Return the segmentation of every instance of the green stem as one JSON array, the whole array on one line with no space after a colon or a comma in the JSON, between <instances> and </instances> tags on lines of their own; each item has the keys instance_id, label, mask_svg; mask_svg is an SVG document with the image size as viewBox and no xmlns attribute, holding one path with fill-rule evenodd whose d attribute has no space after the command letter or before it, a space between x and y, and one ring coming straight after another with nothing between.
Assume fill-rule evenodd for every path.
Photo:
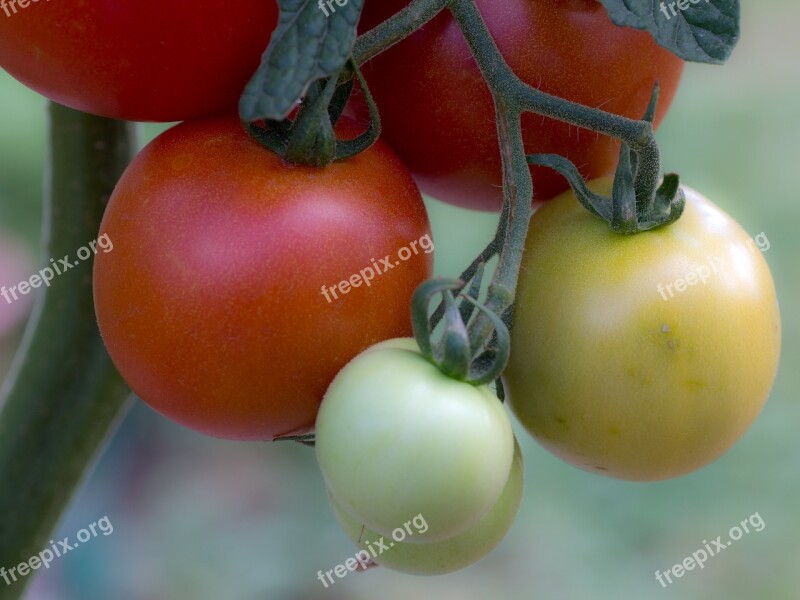
<instances>
[{"instance_id":1,"label":"green stem","mask_svg":"<svg viewBox=\"0 0 800 600\"><path fill-rule=\"evenodd\" d=\"M33 312L7 381L0 392L0 567L13 568L46 548L59 518L123 412L128 391L108 357L99 334L93 307L92 276L93 261L88 259L55 278L47 288L41 288ZM98 237L99 223L113 187L135 151L135 137L131 126L122 122L88 115L50 103L49 151L44 210L44 266L52 266L48 260L68 256L74 264L77 251ZM0 578L0 599L20 599L30 575L8 585Z\"/></svg>"},{"instance_id":2,"label":"green stem","mask_svg":"<svg viewBox=\"0 0 800 600\"><path fill-rule=\"evenodd\" d=\"M448 5L448 0L414 0L407 6L379 25L358 37L353 50L353 57L357 64L361 65L411 34L431 20Z\"/></svg>"},{"instance_id":3,"label":"green stem","mask_svg":"<svg viewBox=\"0 0 800 600\"><path fill-rule=\"evenodd\" d=\"M463 291L479 271L480 267L490 260L493 257L498 254L505 238L506 218L505 208L501 216L499 226L494 238L461 274L459 278L460 283L451 289L455 295ZM431 330L435 329L438 324L444 316L444 304L439 304L433 313L430 318L430 326Z\"/></svg>"},{"instance_id":4,"label":"green stem","mask_svg":"<svg viewBox=\"0 0 800 600\"><path fill-rule=\"evenodd\" d=\"M488 289L485 307L500 316L513 304L518 280L519 270L532 211L531 204L533 185L525 154L521 125L521 112L507 105L496 95L495 100L503 173L504 204L507 208L506 233L504 237L498 265ZM485 344L494 329L494 324L485 312L481 312L472 323L470 327L471 349L474 357Z\"/></svg>"},{"instance_id":5,"label":"green stem","mask_svg":"<svg viewBox=\"0 0 800 600\"><path fill-rule=\"evenodd\" d=\"M445 8L449 9L458 23L485 80L495 97L501 97L506 105L521 112L531 112L620 139L637 155L640 167L636 173L634 183L636 202L638 206L647 206L652 203L660 178L660 157L651 123L646 120L635 120L587 106L545 93L527 84L519 78L507 64L494 41L476 5L474 0L414 0L409 5L357 39L353 53L354 60L360 65L402 40L424 25Z\"/></svg>"},{"instance_id":6,"label":"green stem","mask_svg":"<svg viewBox=\"0 0 800 600\"><path fill-rule=\"evenodd\" d=\"M473 0L448 0L448 7L461 28L487 84L495 95L501 97L509 106L532 112L621 139L638 155L642 168L637 176L637 198L652 198L658 183L659 169L659 154L651 123L643 120L638 121L593 108L545 93L523 82L511 69L502 56Z\"/></svg>"},{"instance_id":7,"label":"green stem","mask_svg":"<svg viewBox=\"0 0 800 600\"><path fill-rule=\"evenodd\" d=\"M406 7L379 25L358 37L353 52L354 60L360 65L407 37L423 26L445 8L449 9L458 23L470 47L480 69L488 85L496 95L502 96L506 102L523 110L532 112L621 139L631 146L637 153L644 153L644 160L652 160L654 151L658 156L651 124L646 121L635 120L593 108L545 93L525 83L510 68L501 54L473 0L415 0Z\"/></svg>"},{"instance_id":8,"label":"green stem","mask_svg":"<svg viewBox=\"0 0 800 600\"><path fill-rule=\"evenodd\" d=\"M633 120L547 94L526 84L509 67L498 48L474 0L414 0L411 4L380 25L358 38L353 55L356 62L361 64L414 32L445 7L452 13L493 96L498 124L498 134L502 159L504 198L503 211L495 238L465 271L460 280L448 288L459 292L466 287L481 265L499 252L499 263L489 286L484 310L469 324L469 335L472 358L478 357L494 332L501 333L488 315L492 312L510 319L507 311L513 305L527 230L532 212L533 184L524 148L521 125L522 113L531 112L618 138L634 153L637 167L632 174L632 192L637 206L650 207L656 196L660 171L660 158L651 123L646 120ZM428 324L431 332L443 317L445 306L441 303L433 313ZM427 297L420 295L419 301L427 306Z\"/></svg>"},{"instance_id":9,"label":"green stem","mask_svg":"<svg viewBox=\"0 0 800 600\"><path fill-rule=\"evenodd\" d=\"M496 109L503 171L504 209L508 211L506 233L497 269L490 284L485 305L487 309L502 314L514 301L520 265L531 214L531 200L534 192L524 148L521 127L522 112L533 112L622 139L636 152L641 166L637 173L635 186L637 198L652 198L657 187L660 168L658 151L651 124L646 121L635 121L547 94L524 83L509 67L496 45L474 0L448 0L448 8L459 25L479 68L493 95ZM473 354L478 353L488 340L495 325L482 312L470 325L470 337Z\"/></svg>"},{"instance_id":10,"label":"green stem","mask_svg":"<svg viewBox=\"0 0 800 600\"><path fill-rule=\"evenodd\" d=\"M448 7L458 23L488 85L496 95L502 96L506 102L519 108L619 138L634 146L641 147L647 137L652 137L652 127L648 122L634 120L593 108L545 93L525 83L510 68L501 54L473 0L449 0Z\"/></svg>"}]
</instances>

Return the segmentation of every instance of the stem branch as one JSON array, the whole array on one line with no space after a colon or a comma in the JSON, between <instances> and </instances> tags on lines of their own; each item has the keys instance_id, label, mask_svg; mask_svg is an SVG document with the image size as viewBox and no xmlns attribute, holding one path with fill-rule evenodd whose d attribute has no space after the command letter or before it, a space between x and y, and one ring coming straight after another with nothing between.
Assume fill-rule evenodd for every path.
<instances>
[{"instance_id":1,"label":"stem branch","mask_svg":"<svg viewBox=\"0 0 800 600\"><path fill-rule=\"evenodd\" d=\"M357 64L361 65L380 53L407 37L420 28L432 19L447 6L448 0L413 0L410 4L379 25L358 37L353 50L353 56Z\"/></svg>"}]
</instances>

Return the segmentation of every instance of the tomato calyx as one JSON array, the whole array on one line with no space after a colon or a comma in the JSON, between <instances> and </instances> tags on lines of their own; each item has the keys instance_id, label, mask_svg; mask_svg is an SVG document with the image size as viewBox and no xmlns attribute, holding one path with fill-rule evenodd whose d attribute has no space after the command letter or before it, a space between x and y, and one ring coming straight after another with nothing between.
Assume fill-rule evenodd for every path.
<instances>
[{"instance_id":1,"label":"tomato calyx","mask_svg":"<svg viewBox=\"0 0 800 600\"><path fill-rule=\"evenodd\" d=\"M525 156L530 165L545 166L557 171L568 180L577 198L588 211L606 221L614 232L625 234L634 234L654 229L674 223L683 213L685 205L685 196L679 184L679 176L674 173L665 174L660 186L651 193L641 190L637 191L635 183L640 169L649 169L651 164L658 164L657 160L652 163L645 163L623 140L618 164L615 174L611 197L596 194L589 189L574 163L562 156L553 154L534 154ZM659 87L657 81L642 122L653 123L659 94Z\"/></svg>"},{"instance_id":2,"label":"tomato calyx","mask_svg":"<svg viewBox=\"0 0 800 600\"><path fill-rule=\"evenodd\" d=\"M424 357L434 364L449 377L475 385L482 385L497 380L507 365L510 353L510 335L508 325L494 312L473 298L480 289L483 271L482 263L468 293L460 293L461 304L457 305L452 290L461 290L465 284L461 280L437 278L426 281L417 288L412 299L412 324L415 338ZM432 338L436 325L432 327L428 317L430 301L438 294L442 294L444 307L442 333L438 343L434 343ZM480 336L471 336L466 324L470 322L477 309L487 317L493 326L493 335L486 344Z\"/></svg>"},{"instance_id":3,"label":"tomato calyx","mask_svg":"<svg viewBox=\"0 0 800 600\"><path fill-rule=\"evenodd\" d=\"M309 87L307 95L301 100L293 118L289 117L283 120L265 120L261 122L248 122L243 120L243 125L248 134L258 143L291 164L322 168L336 161L345 160L366 150L378 139L381 130L378 110L358 66L350 59L340 72L326 79L313 82ZM334 129L351 95L354 85L354 79L358 81L370 111L370 121L368 129L353 139L337 140Z\"/></svg>"}]
</instances>

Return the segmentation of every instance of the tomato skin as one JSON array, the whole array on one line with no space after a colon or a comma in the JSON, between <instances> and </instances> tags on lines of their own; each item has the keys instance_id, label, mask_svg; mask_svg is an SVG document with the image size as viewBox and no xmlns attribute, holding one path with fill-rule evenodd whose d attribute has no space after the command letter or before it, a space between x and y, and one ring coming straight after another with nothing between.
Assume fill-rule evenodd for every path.
<instances>
[{"instance_id":1,"label":"tomato skin","mask_svg":"<svg viewBox=\"0 0 800 600\"><path fill-rule=\"evenodd\" d=\"M688 199L684 215L673 225L633 236L619 236L581 207L570 192L546 204L533 216L521 270L509 366L503 376L512 409L528 431L549 450L576 466L604 475L633 480L658 480L679 476L704 466L722 455L742 436L763 407L775 377L780 353L780 316L771 272L756 244L734 220L696 191L684 187ZM593 189L608 193L610 179L593 182Z\"/></svg>"},{"instance_id":2,"label":"tomato skin","mask_svg":"<svg viewBox=\"0 0 800 600\"><path fill-rule=\"evenodd\" d=\"M262 54L277 23L278 11L276 0L240 0L228 3L206 0L173 0L166 2L155 0L61 0L50 2L40 0L8 17L0 11L0 66L28 87L59 103L82 111L120 119L140 121L177 121L234 110L245 85L257 68Z\"/></svg>"},{"instance_id":3,"label":"tomato skin","mask_svg":"<svg viewBox=\"0 0 800 600\"><path fill-rule=\"evenodd\" d=\"M499 498L487 513L483 515L477 523L463 533L439 542L427 543L411 543L417 532L411 527L412 535L399 543L395 537L388 550L380 550L374 562L397 571L420 575L439 575L453 572L471 565L490 553L503 539L513 523L520 505L524 487L524 461L516 439L514 456L509 477ZM350 539L363 550L369 552L370 542L374 542L381 537L378 533L367 529L360 521L349 514L329 492L329 499L336 518Z\"/></svg>"},{"instance_id":4,"label":"tomato skin","mask_svg":"<svg viewBox=\"0 0 800 600\"><path fill-rule=\"evenodd\" d=\"M327 487L344 509L375 531L387 536L416 514L422 514L429 527L407 539L410 544L438 542L464 532L476 524L498 500L508 480L514 453L514 438L508 415L494 393L486 386L476 386L449 378L423 356L411 340L398 340L371 347L355 358L338 374L325 394L316 423L316 453Z\"/></svg>"},{"instance_id":5,"label":"tomato skin","mask_svg":"<svg viewBox=\"0 0 800 600\"><path fill-rule=\"evenodd\" d=\"M453 205L482 210L499 210L502 204L502 182L500 157L492 97L453 17L444 12L410 37L369 61L363 70L381 112L384 136L412 171L423 192ZM477 0L477 5L504 58L521 79L547 93L638 120L645 112L656 78L660 83L661 91L655 126L662 121L677 89L684 62L656 44L646 32L614 26L601 3L592 0ZM556 153L569 157L587 179L612 173L617 163L619 147L617 140L537 115L523 115L524 140L527 153ZM367 0L359 30L367 31L407 5L409 0ZM542 167L532 168L536 200L550 199L570 186L557 172ZM357 113L362 117L366 114L363 104L355 103Z\"/></svg>"},{"instance_id":6,"label":"tomato skin","mask_svg":"<svg viewBox=\"0 0 800 600\"><path fill-rule=\"evenodd\" d=\"M431 276L433 254L420 251L393 268L328 303L320 287L335 286L386 255L397 256L398 250L430 233L426 211L409 172L382 141L355 158L318 169L289 165L248 138L234 116L186 122L165 132L142 151L122 177L110 201L101 229L114 243L112 252L97 255L94 274L96 311L104 341L116 366L137 395L160 413L191 428L221 438L262 440L310 431L325 390L339 370L362 349L382 340L411 333L409 301L418 284ZM352 123L343 122L339 133L355 133Z\"/></svg>"}]
</instances>

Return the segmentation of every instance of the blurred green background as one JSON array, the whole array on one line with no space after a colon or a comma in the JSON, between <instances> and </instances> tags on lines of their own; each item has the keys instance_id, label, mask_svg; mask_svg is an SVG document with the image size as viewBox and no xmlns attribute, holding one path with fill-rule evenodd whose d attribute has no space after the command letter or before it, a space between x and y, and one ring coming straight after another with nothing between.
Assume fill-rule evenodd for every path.
<instances>
[{"instance_id":1,"label":"blurred green background","mask_svg":"<svg viewBox=\"0 0 800 600\"><path fill-rule=\"evenodd\" d=\"M800 20L800 7L786 0L743 4L743 38L726 67L689 65L672 111L658 133L665 169L681 173L683 180L712 198L755 235L764 231L772 244L765 257L773 269L782 310L784 343L780 373L767 407L749 432L724 458L694 474L663 483L637 484L615 481L574 469L550 455L517 428L526 458L526 491L518 520L501 546L479 564L453 575L431 578L411 577L380 568L348 576L325 590L315 575L347 560L356 550L335 523L311 449L295 444L242 444L213 440L175 426L138 402L53 537L58 540L107 515L115 530L56 561L32 586L28 598L76 600L264 599L489 598L552 600L642 598L796 600L800 595L800 402L800 279L798 273L800 206L797 189L800 77L796 25ZM38 256L41 184L44 152L44 100L0 72L0 240L16 236L35 262ZM456 275L492 236L496 217L459 210L430 201L438 274ZM757 511L766 529L750 534L663 590L654 577L655 569L665 571L691 553ZM19 327L0 341L0 375L4 374L19 337ZM148 140L164 127L144 126L142 138Z\"/></svg>"}]
</instances>

